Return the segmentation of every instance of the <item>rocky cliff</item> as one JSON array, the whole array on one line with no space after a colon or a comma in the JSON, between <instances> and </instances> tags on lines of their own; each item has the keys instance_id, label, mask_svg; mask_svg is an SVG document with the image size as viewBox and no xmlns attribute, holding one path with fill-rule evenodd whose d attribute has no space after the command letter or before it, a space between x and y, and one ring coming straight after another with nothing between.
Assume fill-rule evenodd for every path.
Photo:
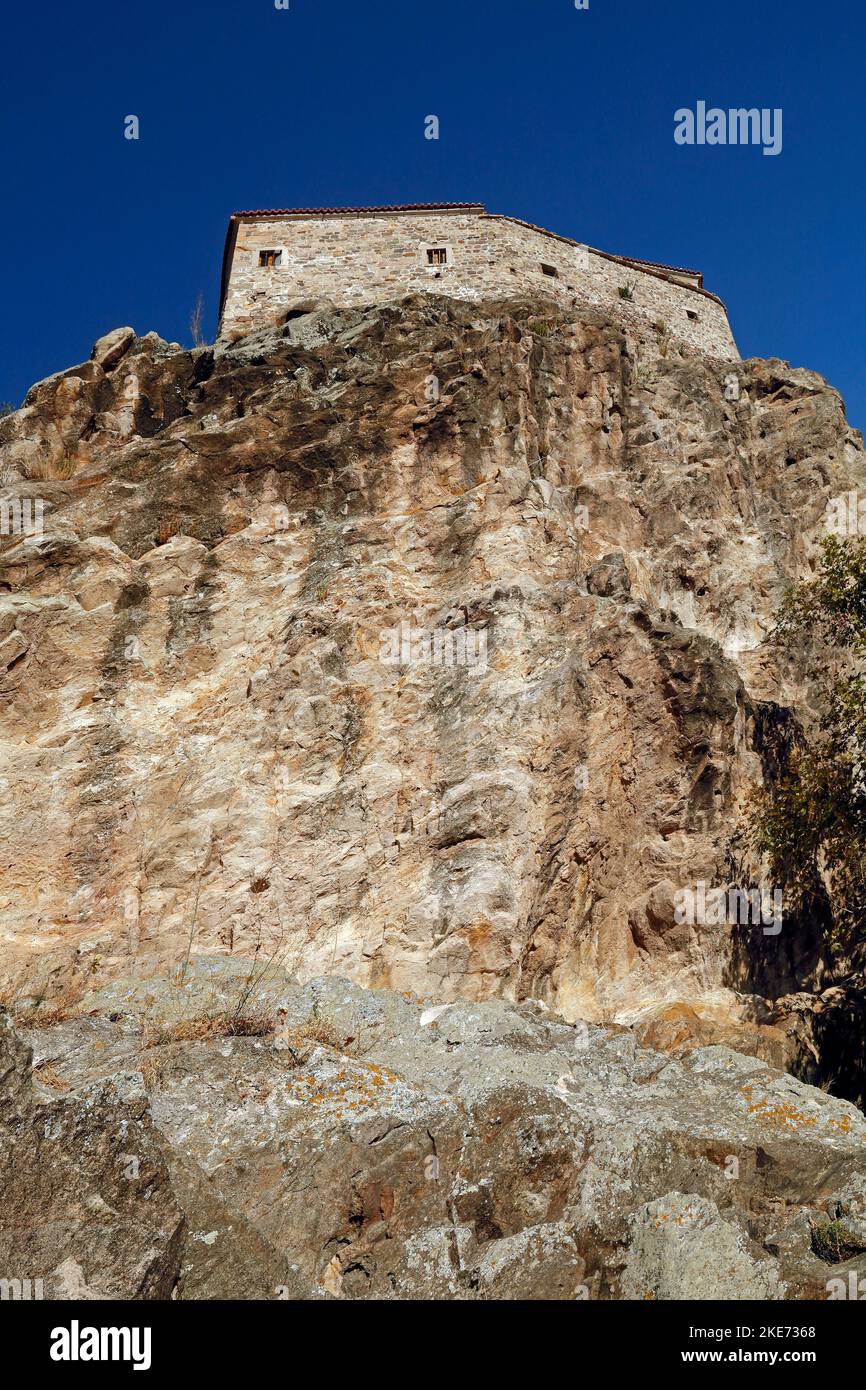
<instances>
[{"instance_id":1,"label":"rocky cliff","mask_svg":"<svg viewBox=\"0 0 866 1390\"><path fill-rule=\"evenodd\" d=\"M483 1068L501 1027L496 1074L529 1053L514 1125L565 1072L563 1030L591 1026L593 1060L554 1099L543 1198L520 1177L507 1215L454 1206L465 1185L484 1191L486 1105L452 1072L394 1104L423 1162L432 1105L463 1107L445 1147L468 1125L477 1152L438 1215L410 1221L418 1269L439 1267L445 1297L465 1240L473 1290L484 1288L486 1243L532 1238L569 1297L580 1259L610 1296L643 1296L644 1276L622 1253L658 1241L655 1201L698 1202L698 1228L714 1227L736 1184L708 1180L709 1118L685 1167L620 1188L616 1233L592 1227L593 1192L634 1158L591 1147L584 1131L611 1068L625 1099L640 1094L660 1136L686 1093L721 1109L719 1144L730 1156L747 1140L736 1108L765 1063L862 1099L860 1000L826 954L819 924L787 913L777 925L683 922L676 903L700 885L769 888L744 839L747 799L811 700L802 670L773 643L773 611L786 585L813 566L828 500L866 483L866 456L836 393L814 374L772 360L729 363L682 355L586 312L578 322L540 301L471 305L425 297L370 311L312 307L277 330L194 353L124 328L97 343L90 361L34 386L20 410L0 421L0 497L44 499L44 533L0 540L0 837L3 995L31 1029L74 1012L119 980L184 983L199 956L317 989L339 976L360 1010L389 1011L388 1046L368 1054L412 1092L434 1060L414 1058L399 1009L448 1006L473 1036L450 1041ZM295 1233L311 1289L411 1296L412 1277L366 1262L354 1283L342 1250ZM859 1136L841 1166L825 1134L860 1123L848 1106L807 1129L815 1146L792 1200L798 1212L851 1181ZM231 1042L226 1058L209 1042L220 1085L279 1086L263 1042ZM773 1232L737 1224L727 1233L763 1289L789 1287L776 1255L741 1245ZM180 1130L154 1084L154 1119L195 1168L193 1138ZM284 1242L238 1188L234 1199L258 1241ZM176 1062L173 1086L194 1088L201 1055ZM127 1003L83 1009L123 1030ZM761 1098L748 1121L752 1156L763 1153ZM330 1034L308 1083L331 1083ZM806 1089L788 1098L800 1115L829 1102ZM158 1249L177 1249L169 1194ZM57 1039L60 1062L84 1043Z\"/></svg>"}]
</instances>

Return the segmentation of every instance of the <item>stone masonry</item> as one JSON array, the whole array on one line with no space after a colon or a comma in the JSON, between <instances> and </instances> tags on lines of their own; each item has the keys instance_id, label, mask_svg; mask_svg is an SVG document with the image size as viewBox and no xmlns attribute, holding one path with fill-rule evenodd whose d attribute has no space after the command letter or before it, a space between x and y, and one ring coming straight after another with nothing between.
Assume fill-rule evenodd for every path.
<instances>
[{"instance_id":1,"label":"stone masonry","mask_svg":"<svg viewBox=\"0 0 866 1390\"><path fill-rule=\"evenodd\" d=\"M282 210L235 213L230 220L224 254L219 335L228 340L281 322L313 301L328 300L339 306L368 306L420 293L440 294L471 301L524 294L547 298L567 309L582 305L606 309L639 337L673 338L694 352L724 359L739 359L723 302L704 288L701 272L611 255L508 216L488 214L482 204L434 204L386 208Z\"/></svg>"}]
</instances>

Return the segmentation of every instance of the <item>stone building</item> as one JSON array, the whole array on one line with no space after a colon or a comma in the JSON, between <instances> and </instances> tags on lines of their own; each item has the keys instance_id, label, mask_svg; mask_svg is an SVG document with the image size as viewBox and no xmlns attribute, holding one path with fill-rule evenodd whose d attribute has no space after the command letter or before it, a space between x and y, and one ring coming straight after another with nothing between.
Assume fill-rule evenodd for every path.
<instances>
[{"instance_id":1,"label":"stone building","mask_svg":"<svg viewBox=\"0 0 866 1390\"><path fill-rule=\"evenodd\" d=\"M220 336L232 338L285 320L311 301L326 299L340 306L379 304L426 291L471 300L529 294L546 297L565 307L603 307L639 336L673 337L692 351L725 359L739 358L722 300L704 288L701 272L606 253L512 217L488 213L481 203L452 203L341 209L277 209L234 213L230 219L223 262L220 308Z\"/></svg>"}]
</instances>

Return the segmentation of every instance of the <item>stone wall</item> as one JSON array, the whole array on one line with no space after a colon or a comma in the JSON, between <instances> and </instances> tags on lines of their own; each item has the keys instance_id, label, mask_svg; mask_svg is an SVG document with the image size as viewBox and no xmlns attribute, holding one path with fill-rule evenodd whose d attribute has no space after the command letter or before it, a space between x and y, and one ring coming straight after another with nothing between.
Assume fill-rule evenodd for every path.
<instances>
[{"instance_id":1,"label":"stone wall","mask_svg":"<svg viewBox=\"0 0 866 1390\"><path fill-rule=\"evenodd\" d=\"M608 255L509 217L464 211L381 214L309 215L240 219L230 266L220 331L222 337L234 337L282 320L292 307L310 299L328 298L338 305L370 305L425 291L471 300L529 293L546 296L568 308L582 303L611 310L632 330L670 335L696 351L727 359L739 357L722 303L686 274L670 275ZM280 252L278 266L259 267L259 253L263 248ZM431 267L427 262L427 248L445 249L447 265Z\"/></svg>"}]
</instances>

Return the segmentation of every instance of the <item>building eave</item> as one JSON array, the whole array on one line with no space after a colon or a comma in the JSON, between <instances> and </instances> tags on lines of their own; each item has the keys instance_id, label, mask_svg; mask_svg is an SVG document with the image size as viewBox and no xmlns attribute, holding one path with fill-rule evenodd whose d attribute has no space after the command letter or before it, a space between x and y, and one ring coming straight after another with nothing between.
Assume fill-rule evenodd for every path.
<instances>
[{"instance_id":1,"label":"building eave","mask_svg":"<svg viewBox=\"0 0 866 1390\"><path fill-rule=\"evenodd\" d=\"M466 212L485 213L485 205L477 202L438 202L395 205L375 205L363 207L338 207L271 209L258 209L235 212L232 216L238 218L262 219L289 217L307 217L374 216L384 214L423 212Z\"/></svg>"}]
</instances>

